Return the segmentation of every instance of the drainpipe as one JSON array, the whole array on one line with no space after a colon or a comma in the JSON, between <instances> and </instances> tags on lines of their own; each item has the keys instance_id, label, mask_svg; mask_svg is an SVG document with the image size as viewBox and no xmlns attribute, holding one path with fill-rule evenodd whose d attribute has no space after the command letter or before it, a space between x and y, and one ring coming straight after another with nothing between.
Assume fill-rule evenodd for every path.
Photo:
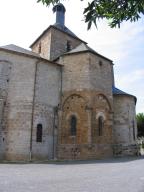
<instances>
[{"instance_id":1,"label":"drainpipe","mask_svg":"<svg viewBox=\"0 0 144 192\"><path fill-rule=\"evenodd\" d=\"M36 88L36 83L37 73L38 63L40 63L39 59L35 64L35 68L34 81L33 93L32 108L31 124L30 137L30 142L29 157L30 162L32 159L32 141L33 127L34 121L33 123L34 119L34 114L35 102Z\"/></svg>"}]
</instances>

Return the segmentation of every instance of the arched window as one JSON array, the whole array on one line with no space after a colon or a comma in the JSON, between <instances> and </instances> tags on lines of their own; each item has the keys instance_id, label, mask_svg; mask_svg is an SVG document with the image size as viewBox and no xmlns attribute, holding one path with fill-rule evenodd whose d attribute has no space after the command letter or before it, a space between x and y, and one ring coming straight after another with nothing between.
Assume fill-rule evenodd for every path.
<instances>
[{"instance_id":1,"label":"arched window","mask_svg":"<svg viewBox=\"0 0 144 192\"><path fill-rule=\"evenodd\" d=\"M37 127L36 138L36 142L42 142L42 124L38 124Z\"/></svg>"},{"instance_id":2,"label":"arched window","mask_svg":"<svg viewBox=\"0 0 144 192\"><path fill-rule=\"evenodd\" d=\"M77 118L73 115L72 114L70 121L70 128L71 134L72 136L76 136L77 122Z\"/></svg>"},{"instance_id":3,"label":"arched window","mask_svg":"<svg viewBox=\"0 0 144 192\"><path fill-rule=\"evenodd\" d=\"M104 120L102 116L101 115L98 119L98 132L99 136L102 136L103 132L104 124Z\"/></svg>"}]
</instances>

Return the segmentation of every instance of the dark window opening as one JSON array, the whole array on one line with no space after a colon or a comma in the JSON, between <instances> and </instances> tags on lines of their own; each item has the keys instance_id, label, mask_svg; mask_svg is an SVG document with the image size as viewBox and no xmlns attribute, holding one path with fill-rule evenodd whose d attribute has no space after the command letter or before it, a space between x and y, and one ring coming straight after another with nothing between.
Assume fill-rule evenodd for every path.
<instances>
[{"instance_id":1,"label":"dark window opening","mask_svg":"<svg viewBox=\"0 0 144 192\"><path fill-rule=\"evenodd\" d=\"M70 51L72 49L71 42L72 41L67 41L66 47L66 51Z\"/></svg>"},{"instance_id":2,"label":"dark window opening","mask_svg":"<svg viewBox=\"0 0 144 192\"><path fill-rule=\"evenodd\" d=\"M101 115L98 119L98 132L99 136L102 136L103 132L104 125L104 121L102 116Z\"/></svg>"},{"instance_id":3,"label":"dark window opening","mask_svg":"<svg viewBox=\"0 0 144 192\"><path fill-rule=\"evenodd\" d=\"M37 127L36 140L36 142L42 142L42 124L38 124Z\"/></svg>"},{"instance_id":4,"label":"dark window opening","mask_svg":"<svg viewBox=\"0 0 144 192\"><path fill-rule=\"evenodd\" d=\"M71 130L71 134L72 136L76 136L77 122L77 118L73 115L71 118L70 122Z\"/></svg>"},{"instance_id":5,"label":"dark window opening","mask_svg":"<svg viewBox=\"0 0 144 192\"><path fill-rule=\"evenodd\" d=\"M40 55L41 51L41 43L39 45L38 52Z\"/></svg>"},{"instance_id":6,"label":"dark window opening","mask_svg":"<svg viewBox=\"0 0 144 192\"><path fill-rule=\"evenodd\" d=\"M102 61L99 61L99 66L102 66L103 62L102 64Z\"/></svg>"}]
</instances>

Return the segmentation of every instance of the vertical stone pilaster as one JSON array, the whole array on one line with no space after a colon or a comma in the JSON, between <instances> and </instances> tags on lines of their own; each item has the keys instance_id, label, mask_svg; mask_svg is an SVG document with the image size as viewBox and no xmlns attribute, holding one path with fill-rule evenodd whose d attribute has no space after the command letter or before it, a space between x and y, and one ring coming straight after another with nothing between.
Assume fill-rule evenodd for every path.
<instances>
[{"instance_id":1,"label":"vertical stone pilaster","mask_svg":"<svg viewBox=\"0 0 144 192\"><path fill-rule=\"evenodd\" d=\"M86 109L88 117L88 144L92 144L92 108L88 107L86 107Z\"/></svg>"}]
</instances>

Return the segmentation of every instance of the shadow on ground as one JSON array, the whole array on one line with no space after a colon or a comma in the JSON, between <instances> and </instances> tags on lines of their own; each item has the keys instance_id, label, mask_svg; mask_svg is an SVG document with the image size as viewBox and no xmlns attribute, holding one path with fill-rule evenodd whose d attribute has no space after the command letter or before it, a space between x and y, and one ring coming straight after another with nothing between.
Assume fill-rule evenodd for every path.
<instances>
[{"instance_id":1,"label":"shadow on ground","mask_svg":"<svg viewBox=\"0 0 144 192\"><path fill-rule=\"evenodd\" d=\"M98 164L105 163L123 163L132 161L136 161L144 159L144 156L135 157L131 157L129 156L127 157L123 157L109 158L105 159L93 160L69 160L69 161L67 160L63 161L51 162L52 164L61 165L65 165L69 164L67 165L72 164L70 165L75 164L96 164L100 163Z\"/></svg>"},{"instance_id":2,"label":"shadow on ground","mask_svg":"<svg viewBox=\"0 0 144 192\"><path fill-rule=\"evenodd\" d=\"M99 164L104 163L102 164L107 163L105 164L110 163L124 163L132 161L136 161L144 159L144 154L143 156L139 156L131 157L133 156L121 157L109 158L105 159L91 160L55 160L39 161L0 161L0 164L47 164L64 165L68 165L85 164Z\"/></svg>"}]
</instances>

